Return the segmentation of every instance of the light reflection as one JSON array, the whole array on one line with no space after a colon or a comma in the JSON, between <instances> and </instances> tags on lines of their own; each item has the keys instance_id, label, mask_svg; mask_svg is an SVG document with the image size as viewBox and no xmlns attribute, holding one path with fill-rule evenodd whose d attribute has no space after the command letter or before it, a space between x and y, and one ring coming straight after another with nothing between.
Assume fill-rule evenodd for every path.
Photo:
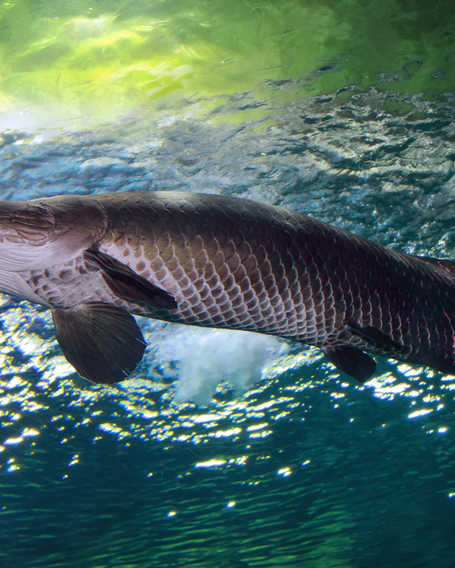
<instances>
[{"instance_id":1,"label":"light reflection","mask_svg":"<svg viewBox=\"0 0 455 568\"><path fill-rule=\"evenodd\" d=\"M236 427L238 428L231 428L227 430L219 430L213 433L209 434L210 437L219 438L225 438L235 436L241 433L243 429Z\"/></svg>"},{"instance_id":2,"label":"light reflection","mask_svg":"<svg viewBox=\"0 0 455 568\"><path fill-rule=\"evenodd\" d=\"M244 455L245 456L240 456L234 459L229 460L229 463L233 463L237 465L244 465L246 464L248 460L248 456Z\"/></svg>"},{"instance_id":3,"label":"light reflection","mask_svg":"<svg viewBox=\"0 0 455 568\"><path fill-rule=\"evenodd\" d=\"M117 437L121 440L127 437L131 436L131 433L122 429L122 428L115 424L111 423L103 423L98 426L100 430L117 435Z\"/></svg>"},{"instance_id":4,"label":"light reflection","mask_svg":"<svg viewBox=\"0 0 455 568\"><path fill-rule=\"evenodd\" d=\"M283 467L278 470L277 475L284 477L289 477L292 473L292 471L290 467Z\"/></svg>"},{"instance_id":5,"label":"light reflection","mask_svg":"<svg viewBox=\"0 0 455 568\"><path fill-rule=\"evenodd\" d=\"M346 394L344 393L334 392L330 394L331 398L336 399L345 398Z\"/></svg>"},{"instance_id":6,"label":"light reflection","mask_svg":"<svg viewBox=\"0 0 455 568\"><path fill-rule=\"evenodd\" d=\"M247 431L249 432L253 432L259 430L260 430L268 426L268 423L266 422L262 422L264 423L254 424L253 424L247 427Z\"/></svg>"},{"instance_id":7,"label":"light reflection","mask_svg":"<svg viewBox=\"0 0 455 568\"><path fill-rule=\"evenodd\" d=\"M5 445L15 445L20 443L23 441L23 437L21 436L17 437L5 439L3 443Z\"/></svg>"},{"instance_id":8,"label":"light reflection","mask_svg":"<svg viewBox=\"0 0 455 568\"><path fill-rule=\"evenodd\" d=\"M302 421L313 412L312 403L313 393L323 394L339 408L351 403L355 390L380 399L393 400L399 397L409 401L410 410L406 417L411 420L445 410L443 395L455 389L454 377L442 376L440 387L437 382L428 385L428 371L402 364L395 365L394 370L375 376L364 388L342 378L326 363L327 372L323 372L319 362L322 356L315 348L295 355L285 355L270 366L265 377L244 393L237 395L225 387L219 390L206 408L185 402L176 403L173 397L174 388L164 378L154 382L153 358L146 373L114 387L95 386L81 380L57 349L54 339L46 338L50 324L46 315L40 312L32 317L30 308L22 305L4 309L5 320L13 326L13 332L0 338L3 350L0 356L8 371L0 381L0 401L2 426L19 428L5 433L0 449L1 457L17 452L18 457L38 438L41 432L50 426L59 437L58 443L62 446L74 440L74 428L94 428L96 432L90 438L95 443L107 437L112 437L125 445L131 440L200 445L223 439L236 442L240 439L252 442L249 452L256 442L274 435L277 422L295 417ZM214 468L245 464L247 456L238 458L220 458L196 462L195 468ZM29 322L34 318L42 328L43 338L39 333L27 334L17 323L22 318ZM433 425L433 432L443 434L448 431L448 425ZM11 472L20 469L15 461L4 465ZM68 458L71 467L79 462L78 454ZM350 412L347 420L357 422L359 417ZM286 378L289 371L293 373L292 382ZM311 371L301 365L316 365ZM32 425L28 419L33 415L37 416Z\"/></svg>"},{"instance_id":9,"label":"light reflection","mask_svg":"<svg viewBox=\"0 0 455 568\"><path fill-rule=\"evenodd\" d=\"M375 395L381 398L388 398L393 399L395 395L400 395L405 393L409 389L409 385L406 383L400 382L402 383L396 382L395 378L390 374L385 375L381 376L375 379L370 380L368 384L374 387L375 391Z\"/></svg>"},{"instance_id":10,"label":"light reflection","mask_svg":"<svg viewBox=\"0 0 455 568\"><path fill-rule=\"evenodd\" d=\"M195 463L194 467L197 468L206 468L219 467L224 465L227 463L227 459L211 459L204 462L199 462Z\"/></svg>"},{"instance_id":11,"label":"light reflection","mask_svg":"<svg viewBox=\"0 0 455 568\"><path fill-rule=\"evenodd\" d=\"M413 367L405 363L401 363L397 365L397 367L398 371L407 377L416 377L420 376L421 372L422 371L417 368Z\"/></svg>"},{"instance_id":12,"label":"light reflection","mask_svg":"<svg viewBox=\"0 0 455 568\"><path fill-rule=\"evenodd\" d=\"M20 465L17 464L15 460L15 458L9 458L7 461L7 466L6 470L9 474L10 473L21 470L20 469Z\"/></svg>"},{"instance_id":13,"label":"light reflection","mask_svg":"<svg viewBox=\"0 0 455 568\"><path fill-rule=\"evenodd\" d=\"M412 412L408 414L408 418L411 419L417 418L431 413L434 412L434 409L428 408L424 409L420 409Z\"/></svg>"},{"instance_id":14,"label":"light reflection","mask_svg":"<svg viewBox=\"0 0 455 568\"><path fill-rule=\"evenodd\" d=\"M214 414L204 414L196 415L190 418L190 420L197 424L208 423L215 422L220 420L225 417L224 416L220 414L212 413Z\"/></svg>"},{"instance_id":15,"label":"light reflection","mask_svg":"<svg viewBox=\"0 0 455 568\"><path fill-rule=\"evenodd\" d=\"M254 439L263 439L273 434L273 431L271 430L262 430L258 432L254 432L249 435L249 438Z\"/></svg>"},{"instance_id":16,"label":"light reflection","mask_svg":"<svg viewBox=\"0 0 455 568\"><path fill-rule=\"evenodd\" d=\"M80 455L79 454L75 454L72 458L68 465L70 467L71 467L79 463L80 457Z\"/></svg>"}]
</instances>

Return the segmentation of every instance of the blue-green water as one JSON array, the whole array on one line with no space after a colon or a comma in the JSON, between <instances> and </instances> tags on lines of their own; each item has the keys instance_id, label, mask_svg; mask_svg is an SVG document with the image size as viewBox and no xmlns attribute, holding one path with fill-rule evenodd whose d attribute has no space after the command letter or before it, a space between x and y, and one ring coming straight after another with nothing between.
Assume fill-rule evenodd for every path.
<instances>
[{"instance_id":1,"label":"blue-green water","mask_svg":"<svg viewBox=\"0 0 455 568\"><path fill-rule=\"evenodd\" d=\"M77 376L59 353L48 312L4 296L0 297L0 566L43 568L236 568L245 567L340 568L455 566L455 377L381 358L375 378L362 387L336 372L318 350L237 334L231 336L141 320L150 348L132 379L113 387L93 386ZM130 40L129 60L119 57L118 68L130 67L135 57L144 68L145 54L133 49L136 36L154 29L144 7L128 14L127 3L119 5L112 29L96 20L106 7L95 2L96 14L87 16L83 2L77 5L84 23L68 13L42 18L43 39L28 18L47 7L11 1L0 15L9 33L20 34L20 13L35 34L26 50L18 45L13 54L18 68L1 87L12 96L1 117L5 125L0 144L0 198L19 199L69 192L85 193L132 190L174 189L229 194L278 204L312 215L392 247L421 254L455 258L454 204L455 180L455 94L450 65L455 49L441 3L432 10L388 2L372 15L361 4L283 3L282 12L268 4L242 2L233 14L220 2L172 11L165 1L153 8L159 25L164 82L171 72L166 58L180 44L186 83L139 101L84 129L71 112L66 123L38 80L61 70L64 87L59 104L68 105L68 70L59 59L63 30L72 30L63 57L78 43L86 48ZM382 16L388 30L385 53L362 51ZM228 77L220 76L218 50L230 51ZM81 91L88 80L92 94L103 89L93 78L79 76ZM306 48L323 29L326 34L311 57ZM18 104L26 85L34 86L25 105ZM262 29L263 51L250 34ZM86 72L96 67L91 50ZM115 52L109 52L109 66L117 63ZM245 23L229 35L233 21ZM87 18L97 29L87 33ZM260 66L261 57L275 64ZM296 63L305 51L302 68Z\"/></svg>"}]
</instances>

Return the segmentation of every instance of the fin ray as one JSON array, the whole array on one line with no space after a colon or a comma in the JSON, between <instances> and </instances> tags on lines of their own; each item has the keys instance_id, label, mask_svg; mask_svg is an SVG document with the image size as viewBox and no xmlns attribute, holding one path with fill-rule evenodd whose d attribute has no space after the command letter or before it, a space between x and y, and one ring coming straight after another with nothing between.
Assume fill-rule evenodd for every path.
<instances>
[{"instance_id":1,"label":"fin ray","mask_svg":"<svg viewBox=\"0 0 455 568\"><path fill-rule=\"evenodd\" d=\"M142 334L135 320L127 311L112 305L95 302L80 305L70 309L54 308L52 312L56 330L56 336L59 344L65 356L74 367L80 375L96 383L110 384L123 380L137 366L143 355L145 344Z\"/></svg>"}]
</instances>

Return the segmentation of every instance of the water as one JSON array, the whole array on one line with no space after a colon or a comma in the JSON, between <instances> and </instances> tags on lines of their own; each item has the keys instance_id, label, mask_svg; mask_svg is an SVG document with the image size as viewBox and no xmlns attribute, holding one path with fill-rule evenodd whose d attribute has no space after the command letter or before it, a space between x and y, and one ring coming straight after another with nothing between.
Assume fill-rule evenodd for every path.
<instances>
[{"instance_id":1,"label":"water","mask_svg":"<svg viewBox=\"0 0 455 568\"><path fill-rule=\"evenodd\" d=\"M150 348L133 378L114 387L93 386L77 376L58 350L48 312L2 295L0 318L0 564L34 568L327 567L453 567L455 524L455 378L424 368L379 358L377 375L363 387L337 373L319 351L253 335L225 334L140 320ZM173 189L229 194L287 206L404 251L455 259L455 244L452 218L455 184L454 152L453 15L448 3L420 3L416 10L404 2L385 2L368 11L363 3L259 2L226 2L78 3L56 8L53 3L8 2L0 7L2 70L0 89L0 198L19 199L70 192L85 193L128 190Z\"/></svg>"}]
</instances>

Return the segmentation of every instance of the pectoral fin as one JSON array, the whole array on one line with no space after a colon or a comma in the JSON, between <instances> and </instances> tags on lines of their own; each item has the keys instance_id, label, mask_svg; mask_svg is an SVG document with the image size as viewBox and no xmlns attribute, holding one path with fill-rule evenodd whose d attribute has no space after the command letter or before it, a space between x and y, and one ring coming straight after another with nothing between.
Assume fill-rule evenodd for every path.
<instances>
[{"instance_id":1,"label":"pectoral fin","mask_svg":"<svg viewBox=\"0 0 455 568\"><path fill-rule=\"evenodd\" d=\"M164 290L151 283L133 271L126 265L120 262L109 255L98 251L86 250L83 257L88 261L93 263L101 270L104 280L114 294L123 299L135 303L141 303L149 305L155 308L162 308L169 309L176 308L177 304L173 296Z\"/></svg>"},{"instance_id":2,"label":"pectoral fin","mask_svg":"<svg viewBox=\"0 0 455 568\"><path fill-rule=\"evenodd\" d=\"M372 376L376 369L376 363L371 357L356 347L347 345L331 347L325 349L326 356L338 369L346 373L362 383L364 382Z\"/></svg>"},{"instance_id":3,"label":"pectoral fin","mask_svg":"<svg viewBox=\"0 0 455 568\"><path fill-rule=\"evenodd\" d=\"M78 372L82 376L96 383L110 384L123 380L134 369L141 359L145 348L145 343L141 332L135 320L129 313L122 309L108 304L98 303L85 303L70 309L53 309L53 317L56 329L56 337L65 356Z\"/></svg>"}]
</instances>

